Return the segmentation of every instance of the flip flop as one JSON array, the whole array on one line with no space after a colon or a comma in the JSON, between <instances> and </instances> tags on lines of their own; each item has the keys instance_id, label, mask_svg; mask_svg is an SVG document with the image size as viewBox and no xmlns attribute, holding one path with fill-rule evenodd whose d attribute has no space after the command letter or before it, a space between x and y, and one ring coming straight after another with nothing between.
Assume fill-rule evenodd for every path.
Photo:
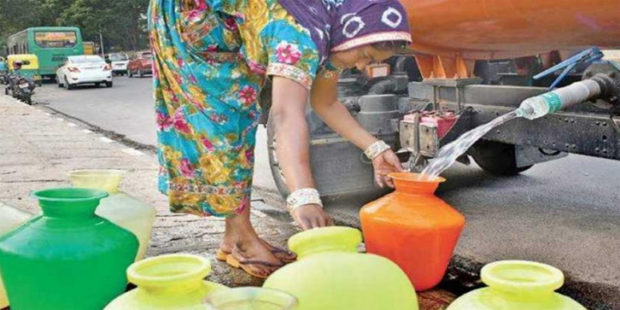
<instances>
[{"instance_id":1,"label":"flip flop","mask_svg":"<svg viewBox=\"0 0 620 310\"><path fill-rule=\"evenodd\" d=\"M236 258L230 253L226 258L226 263L230 266L234 268L241 269L250 275L262 279L266 279L274 272L285 265L283 263L277 264L272 263L258 260L245 260L241 261ZM257 273L250 268L248 268L252 265L254 265L277 268L272 271L265 274Z\"/></svg>"},{"instance_id":2,"label":"flip flop","mask_svg":"<svg viewBox=\"0 0 620 310\"><path fill-rule=\"evenodd\" d=\"M270 248L270 252L284 263L286 264L291 263L296 261L297 257L295 254L285 249L274 246L268 244ZM231 255L231 252L227 252L221 249L217 250L215 258L219 261L225 262L228 255Z\"/></svg>"}]
</instances>

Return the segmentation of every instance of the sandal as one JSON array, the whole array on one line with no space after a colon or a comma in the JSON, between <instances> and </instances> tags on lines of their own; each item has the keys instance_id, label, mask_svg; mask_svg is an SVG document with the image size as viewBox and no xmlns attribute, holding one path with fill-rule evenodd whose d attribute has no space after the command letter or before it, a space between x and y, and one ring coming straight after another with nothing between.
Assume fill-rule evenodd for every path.
<instances>
[{"instance_id":1,"label":"sandal","mask_svg":"<svg viewBox=\"0 0 620 310\"><path fill-rule=\"evenodd\" d=\"M258 260L240 260L234 257L232 253L226 256L226 263L230 266L234 268L241 269L250 275L262 279L266 279L274 272L285 265L284 263L276 264L272 263ZM250 265L266 266L264 267L276 268L271 271L264 273L265 274L256 272L249 267Z\"/></svg>"},{"instance_id":2,"label":"sandal","mask_svg":"<svg viewBox=\"0 0 620 310\"><path fill-rule=\"evenodd\" d=\"M285 249L279 247L273 246L266 242L264 243L270 248L270 252L284 263L287 264L297 261L297 256L293 253ZM231 252L224 251L221 248L217 250L215 258L219 261L225 262L228 255L231 255Z\"/></svg>"}]
</instances>

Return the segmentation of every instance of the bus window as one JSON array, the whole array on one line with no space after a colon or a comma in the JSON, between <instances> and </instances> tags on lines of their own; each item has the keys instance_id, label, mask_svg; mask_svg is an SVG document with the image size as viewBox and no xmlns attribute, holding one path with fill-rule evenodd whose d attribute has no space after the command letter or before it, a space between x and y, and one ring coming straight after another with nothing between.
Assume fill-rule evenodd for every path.
<instances>
[{"instance_id":1,"label":"bus window","mask_svg":"<svg viewBox=\"0 0 620 310\"><path fill-rule=\"evenodd\" d=\"M44 48L60 48L75 47L77 40L77 34L73 31L36 31L35 34L35 42L39 47Z\"/></svg>"}]
</instances>

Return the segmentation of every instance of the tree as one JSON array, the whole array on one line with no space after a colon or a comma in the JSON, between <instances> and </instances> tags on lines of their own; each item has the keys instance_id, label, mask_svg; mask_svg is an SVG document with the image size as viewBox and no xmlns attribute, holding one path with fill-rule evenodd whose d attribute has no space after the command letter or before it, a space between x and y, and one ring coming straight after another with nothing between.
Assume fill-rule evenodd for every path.
<instances>
[{"instance_id":1,"label":"tree","mask_svg":"<svg viewBox=\"0 0 620 310\"><path fill-rule=\"evenodd\" d=\"M100 31L105 39L106 47L114 47L120 50L134 50L146 48L148 44L146 33L146 20L145 16L149 0L123 0L119 1L101 0L0 0L0 52L5 49L8 36L26 28L38 26L75 26L80 27L84 40L98 41Z\"/></svg>"}]
</instances>

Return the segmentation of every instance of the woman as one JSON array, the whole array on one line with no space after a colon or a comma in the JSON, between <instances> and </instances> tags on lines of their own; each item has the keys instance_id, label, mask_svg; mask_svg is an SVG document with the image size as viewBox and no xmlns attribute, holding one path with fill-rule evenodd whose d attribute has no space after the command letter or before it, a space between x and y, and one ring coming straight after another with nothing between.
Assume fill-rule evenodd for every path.
<instances>
[{"instance_id":1,"label":"woman","mask_svg":"<svg viewBox=\"0 0 620 310\"><path fill-rule=\"evenodd\" d=\"M154 83L158 130L160 171L159 190L168 195L171 211L205 216L210 215L226 217L226 232L216 257L259 277L266 277L284 263L294 260L294 256L263 241L252 228L249 216L251 186L256 128L261 111L257 101L258 95L267 78L272 78L272 103L270 114L279 143L276 151L291 193L287 201L292 216L303 229L331 225L331 220L323 211L319 193L315 190L309 164L308 130L305 118L305 107L309 97L316 113L335 131L363 150L373 163L376 183L392 185L386 174L401 169L398 159L385 143L378 140L363 129L337 100L336 87L339 70L356 67L362 69L369 63L386 59L408 44L410 37L406 15L398 0L325 0L321 1L279 0L152 0L149 12L150 39L154 55Z\"/></svg>"}]
</instances>

